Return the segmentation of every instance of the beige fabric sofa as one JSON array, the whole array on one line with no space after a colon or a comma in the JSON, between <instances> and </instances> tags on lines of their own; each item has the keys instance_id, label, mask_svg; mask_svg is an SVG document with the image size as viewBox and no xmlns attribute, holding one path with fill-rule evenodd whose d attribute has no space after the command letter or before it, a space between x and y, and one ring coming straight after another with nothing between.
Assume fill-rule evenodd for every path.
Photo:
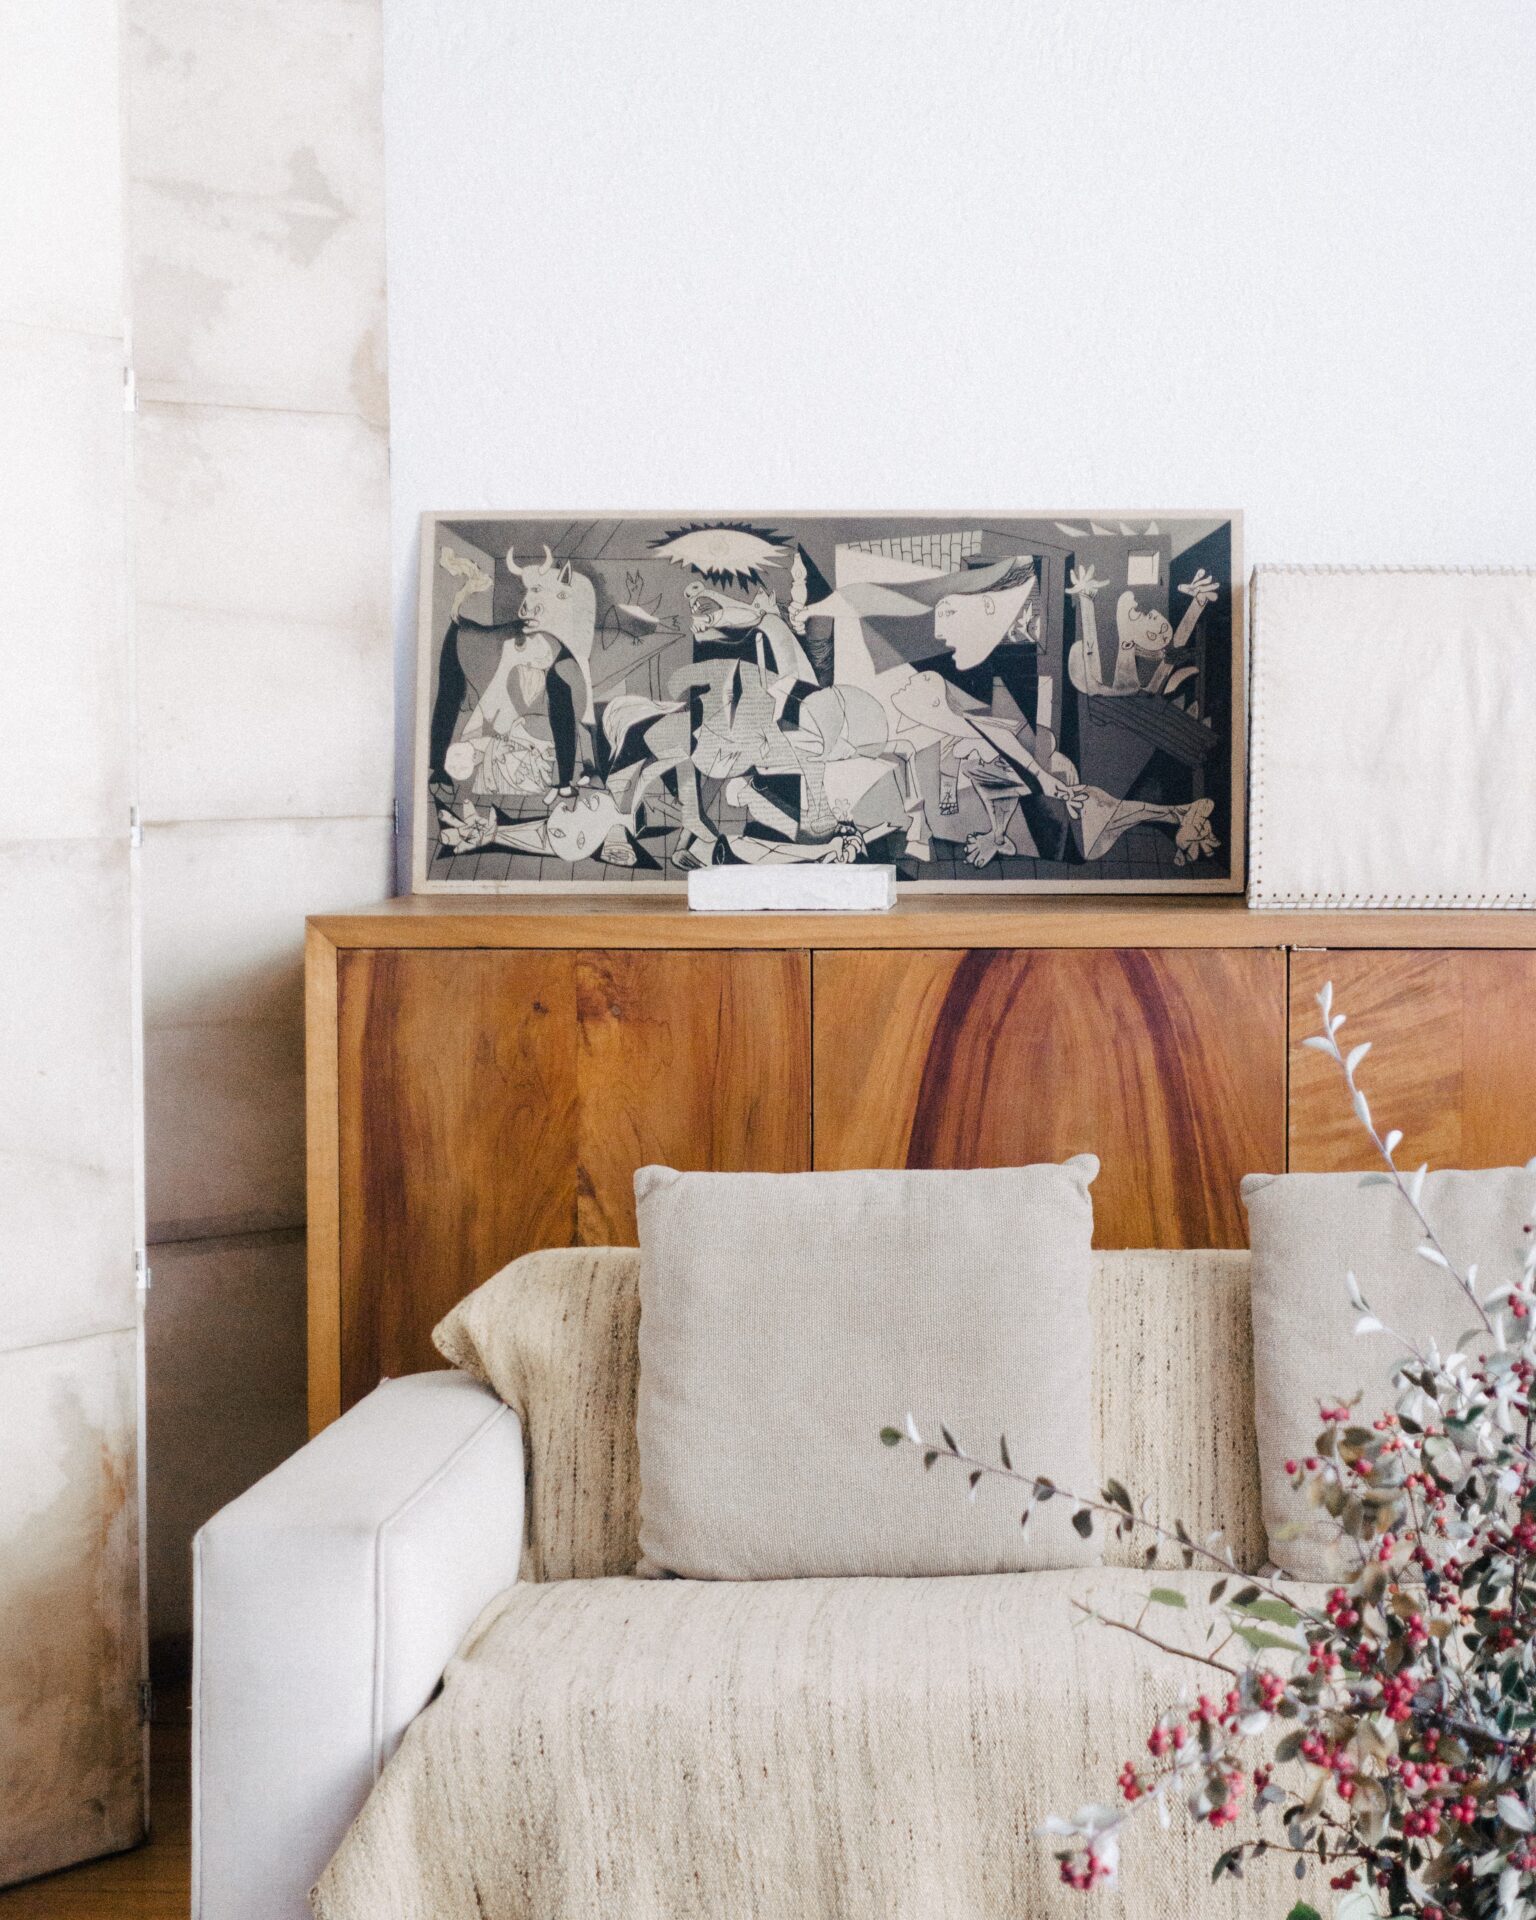
<instances>
[{"instance_id":1,"label":"beige fabric sofa","mask_svg":"<svg viewBox=\"0 0 1536 1920\"><path fill-rule=\"evenodd\" d=\"M1150 1584L1136 1544L1108 1544L1104 1569L960 1578L707 1583L635 1580L637 1471L633 1430L637 1256L627 1249L535 1254L514 1269L526 1362L513 1411L463 1374L390 1382L212 1523L200 1538L194 1837L199 1920L291 1920L336 1843L316 1896L322 1920L703 1920L978 1920L1083 1913L1033 1828L1047 1814L1107 1796L1162 1705L1203 1685L1201 1669L1088 1622L1074 1600L1134 1611ZM1198 1534L1222 1526L1243 1566L1262 1561L1245 1254L1128 1252L1097 1255L1093 1291L1097 1446L1103 1470ZM1150 1822L1129 1847L1118 1889L1093 1896L1104 1919L1273 1912L1285 1866L1266 1862L1243 1883L1209 1881L1220 1838L1203 1830L1160 1835ZM1209 1574L1157 1574L1199 1603ZM893 1475L922 1470L905 1451L889 1457Z\"/></svg>"}]
</instances>

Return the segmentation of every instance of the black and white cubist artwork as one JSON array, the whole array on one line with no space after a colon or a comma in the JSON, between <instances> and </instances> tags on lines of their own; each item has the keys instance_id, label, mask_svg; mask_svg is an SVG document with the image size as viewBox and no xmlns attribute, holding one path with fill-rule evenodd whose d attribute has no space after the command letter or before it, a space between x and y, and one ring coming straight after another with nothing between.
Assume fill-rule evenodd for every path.
<instances>
[{"instance_id":1,"label":"black and white cubist artwork","mask_svg":"<svg viewBox=\"0 0 1536 1920\"><path fill-rule=\"evenodd\" d=\"M423 528L415 802L415 883L419 891L681 886L690 870L716 863L882 862L910 886L972 889L1237 891L1241 889L1243 647L1239 517L1230 514L716 515L662 516L428 515Z\"/></svg>"}]
</instances>

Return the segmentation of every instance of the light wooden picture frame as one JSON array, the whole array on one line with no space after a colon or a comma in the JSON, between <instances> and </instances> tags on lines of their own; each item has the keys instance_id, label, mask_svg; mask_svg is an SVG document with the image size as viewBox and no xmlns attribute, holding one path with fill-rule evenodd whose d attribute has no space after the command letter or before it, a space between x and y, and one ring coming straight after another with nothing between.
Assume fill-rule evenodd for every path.
<instances>
[{"instance_id":1,"label":"light wooden picture frame","mask_svg":"<svg viewBox=\"0 0 1536 1920\"><path fill-rule=\"evenodd\" d=\"M474 510L423 515L413 805L413 885L416 892L683 891L690 869L713 863L883 862L906 888L955 891L1233 893L1243 890L1245 634L1240 515L1235 512L513 514Z\"/></svg>"}]
</instances>

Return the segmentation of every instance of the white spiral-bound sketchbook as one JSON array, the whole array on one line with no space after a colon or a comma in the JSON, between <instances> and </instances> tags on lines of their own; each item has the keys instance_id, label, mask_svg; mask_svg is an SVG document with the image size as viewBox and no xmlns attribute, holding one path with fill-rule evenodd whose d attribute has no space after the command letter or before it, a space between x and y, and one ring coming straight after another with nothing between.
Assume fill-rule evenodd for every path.
<instances>
[{"instance_id":1,"label":"white spiral-bound sketchbook","mask_svg":"<svg viewBox=\"0 0 1536 1920\"><path fill-rule=\"evenodd\" d=\"M1268 566L1254 571L1251 633L1250 905L1277 908L1536 908L1536 570L1362 569Z\"/></svg>"}]
</instances>

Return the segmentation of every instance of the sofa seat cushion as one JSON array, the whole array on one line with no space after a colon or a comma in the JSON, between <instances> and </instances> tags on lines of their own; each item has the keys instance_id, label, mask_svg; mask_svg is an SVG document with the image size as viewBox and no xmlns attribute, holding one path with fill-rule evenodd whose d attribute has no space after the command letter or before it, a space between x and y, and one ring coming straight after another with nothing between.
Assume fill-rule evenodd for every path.
<instances>
[{"instance_id":1,"label":"sofa seat cushion","mask_svg":"<svg viewBox=\"0 0 1536 1920\"><path fill-rule=\"evenodd\" d=\"M1156 1713L1204 1684L1200 1668L1080 1617L1074 1598L1132 1618L1154 1581L1189 1593L1189 1616L1155 1610L1160 1637L1198 1636L1209 1576L1101 1569L978 1576L717 1583L615 1579L515 1587L487 1611L448 1670L442 1693L414 1724L322 1879L315 1901L321 1920L688 1920L981 1920L985 1916L1083 1916L1082 1897L1060 1886L1050 1844L1033 1833L1044 1816L1112 1795L1119 1766L1140 1755ZM1118 1887L1096 1896L1097 1916L1234 1916L1274 1909L1284 1889L1261 1862L1241 1886L1209 1882L1223 1836L1143 1818L1130 1838Z\"/></svg>"}]
</instances>

